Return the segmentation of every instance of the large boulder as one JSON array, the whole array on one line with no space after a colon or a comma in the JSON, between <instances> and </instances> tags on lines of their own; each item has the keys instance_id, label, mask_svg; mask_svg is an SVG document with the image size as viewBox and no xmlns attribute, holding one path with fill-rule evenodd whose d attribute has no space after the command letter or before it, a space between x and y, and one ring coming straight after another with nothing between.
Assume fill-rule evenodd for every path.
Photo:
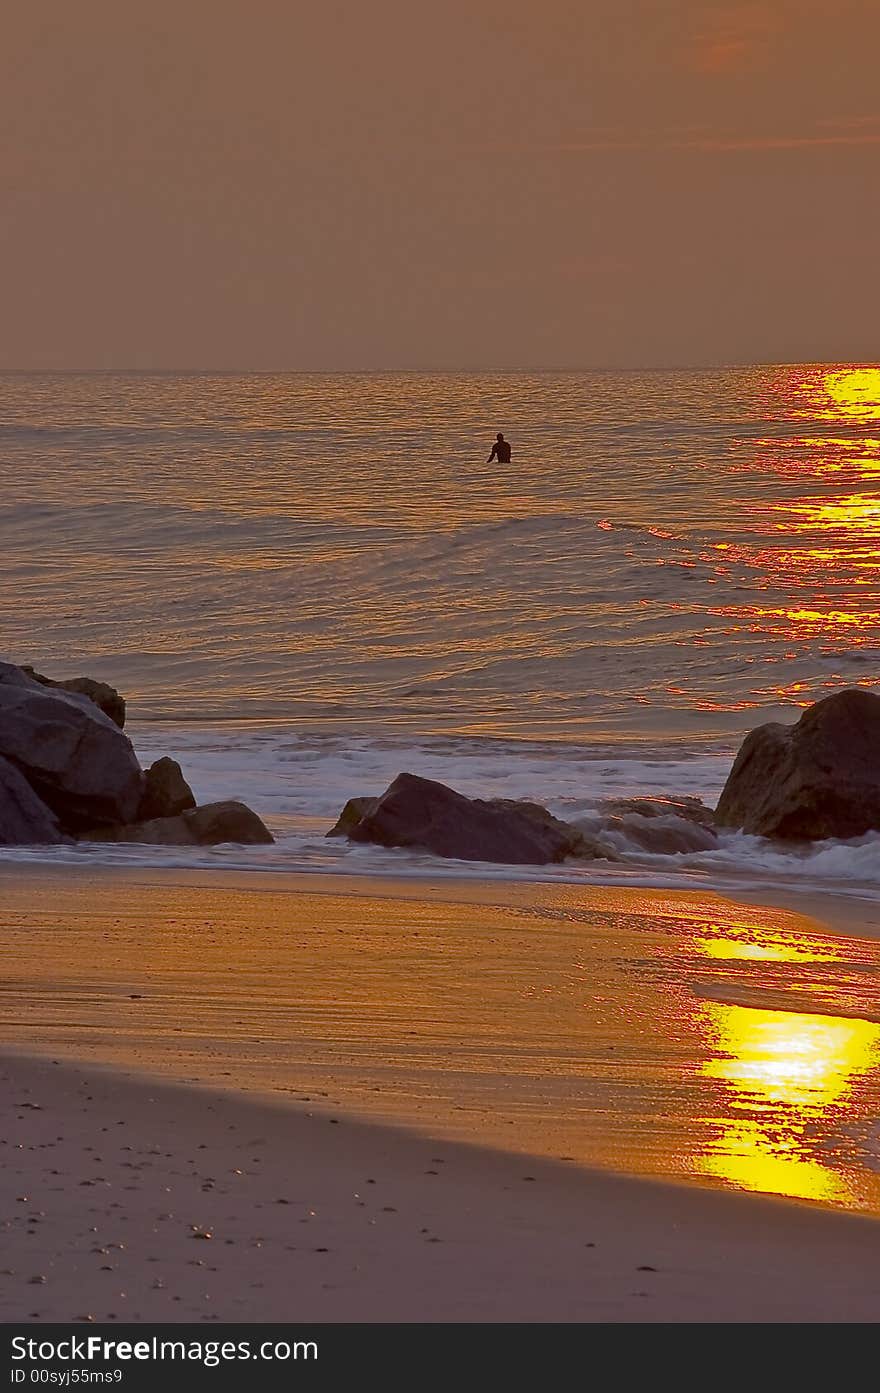
<instances>
[{"instance_id":1,"label":"large boulder","mask_svg":"<svg viewBox=\"0 0 880 1393\"><path fill-rule=\"evenodd\" d=\"M49 687L85 696L109 717L120 729L124 727L126 714L126 702L118 691L108 684L95 679L83 676L62 680L54 680L38 672L30 666L23 665L21 670L39 684Z\"/></svg>"},{"instance_id":2,"label":"large boulder","mask_svg":"<svg viewBox=\"0 0 880 1393\"><path fill-rule=\"evenodd\" d=\"M859 689L848 689L820 701L807 709L795 725L769 723L749 733L736 759L716 809L716 824L768 837L792 840L847 839L880 828L880 697Z\"/></svg>"},{"instance_id":3,"label":"large boulder","mask_svg":"<svg viewBox=\"0 0 880 1393\"><path fill-rule=\"evenodd\" d=\"M229 801L210 804L184 812L179 816L165 817L123 825L94 828L80 834L78 840L82 842L106 842L177 846L207 846L228 843L252 845L274 843L274 838L257 815L240 802Z\"/></svg>"},{"instance_id":4,"label":"large boulder","mask_svg":"<svg viewBox=\"0 0 880 1393\"><path fill-rule=\"evenodd\" d=\"M129 822L136 817L143 792L144 778L129 739L88 697L40 684L12 664L0 663L0 755L14 764L43 803L57 816L61 832L74 833L91 826Z\"/></svg>"},{"instance_id":5,"label":"large boulder","mask_svg":"<svg viewBox=\"0 0 880 1393\"><path fill-rule=\"evenodd\" d=\"M422 849L440 857L506 864L538 865L559 862L572 855L590 856L596 852L577 829L556 818L538 804L512 801L470 799L441 783L408 773L401 773L378 799L350 799L338 822L328 835L346 835L351 841L391 847Z\"/></svg>"},{"instance_id":6,"label":"large boulder","mask_svg":"<svg viewBox=\"0 0 880 1393\"><path fill-rule=\"evenodd\" d=\"M190 787L184 778L180 764L168 757L163 757L153 763L145 772L145 786L137 817L138 822L177 816L185 811L196 807L196 800Z\"/></svg>"},{"instance_id":7,"label":"large boulder","mask_svg":"<svg viewBox=\"0 0 880 1393\"><path fill-rule=\"evenodd\" d=\"M20 771L6 759L0 757L0 846L52 845L63 842L57 818L38 797Z\"/></svg>"}]
</instances>

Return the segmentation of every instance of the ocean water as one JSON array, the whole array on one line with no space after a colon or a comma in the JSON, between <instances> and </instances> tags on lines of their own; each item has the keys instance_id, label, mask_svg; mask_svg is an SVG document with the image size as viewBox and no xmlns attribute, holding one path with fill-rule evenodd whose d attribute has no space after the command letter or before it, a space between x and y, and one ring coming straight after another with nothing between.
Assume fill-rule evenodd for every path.
<instances>
[{"instance_id":1,"label":"ocean water","mask_svg":"<svg viewBox=\"0 0 880 1393\"><path fill-rule=\"evenodd\" d=\"M180 759L199 797L245 797L279 837L275 848L190 853L114 847L39 853L56 858L412 874L512 874L324 840L324 833L349 795L378 792L403 768L442 779L469 794L528 796L592 827L608 798L631 794L694 795L714 803L744 732L767 719L795 720L805 704L849 684L880 690L880 369L870 365L808 365L677 373L213 376L11 375L0 377L1 655L59 676L87 673L113 682L128 698L132 739L145 761L167 752ZM731 834L712 852L651 856L617 828L618 862L550 869L548 877L664 884L791 880L880 897L880 837L792 852ZM510 466L484 463L498 428L515 446Z\"/></svg>"}]
</instances>

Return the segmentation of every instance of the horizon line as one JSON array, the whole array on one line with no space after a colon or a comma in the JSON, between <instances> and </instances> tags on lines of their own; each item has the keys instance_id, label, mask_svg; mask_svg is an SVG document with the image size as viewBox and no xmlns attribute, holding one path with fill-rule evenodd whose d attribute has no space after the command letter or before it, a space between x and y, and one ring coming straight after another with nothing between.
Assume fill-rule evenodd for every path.
<instances>
[{"instance_id":1,"label":"horizon line","mask_svg":"<svg viewBox=\"0 0 880 1393\"><path fill-rule=\"evenodd\" d=\"M422 376L556 374L591 373L599 374L703 372L765 368L856 367L880 367L880 353L877 358L739 359L692 363L617 365L578 364L440 367L399 366L322 368L168 367L70 367L0 366L0 376L91 376L228 377L357 376L405 375Z\"/></svg>"}]
</instances>

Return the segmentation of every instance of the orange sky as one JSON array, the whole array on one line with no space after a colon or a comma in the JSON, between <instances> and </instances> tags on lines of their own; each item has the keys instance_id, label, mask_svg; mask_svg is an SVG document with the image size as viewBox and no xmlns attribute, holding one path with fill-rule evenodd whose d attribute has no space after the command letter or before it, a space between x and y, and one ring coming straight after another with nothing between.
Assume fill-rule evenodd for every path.
<instances>
[{"instance_id":1,"label":"orange sky","mask_svg":"<svg viewBox=\"0 0 880 1393\"><path fill-rule=\"evenodd\" d=\"M0 364L10 367L315 368L670 365L759 360L876 359L880 351L877 233L880 222L880 6L875 0L449 0L429 5L419 0L153 0L29 0L6 13L0 63Z\"/></svg>"}]
</instances>

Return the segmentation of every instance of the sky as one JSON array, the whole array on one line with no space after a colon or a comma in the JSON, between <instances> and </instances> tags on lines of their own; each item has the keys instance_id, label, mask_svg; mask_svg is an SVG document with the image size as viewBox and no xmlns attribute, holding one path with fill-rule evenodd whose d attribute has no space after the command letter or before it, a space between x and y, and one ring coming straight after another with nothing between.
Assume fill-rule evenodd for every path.
<instances>
[{"instance_id":1,"label":"sky","mask_svg":"<svg viewBox=\"0 0 880 1393\"><path fill-rule=\"evenodd\" d=\"M0 367L38 369L321 370L543 367L657 367L748 362L877 361L880 351L880 66L879 0L436 0L28 0L5 12L0 73Z\"/></svg>"}]
</instances>

